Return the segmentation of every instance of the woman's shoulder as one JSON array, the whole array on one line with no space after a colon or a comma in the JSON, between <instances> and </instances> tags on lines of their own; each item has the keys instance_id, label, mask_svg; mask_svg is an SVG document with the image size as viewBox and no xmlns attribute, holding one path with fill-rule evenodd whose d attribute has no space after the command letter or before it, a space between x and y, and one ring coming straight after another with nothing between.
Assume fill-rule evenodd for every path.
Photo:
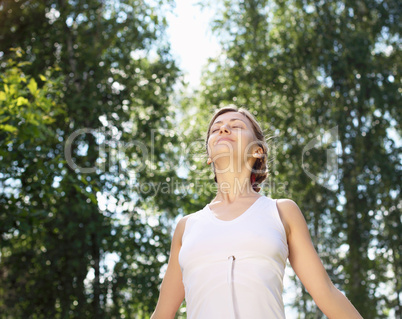
<instances>
[{"instance_id":1,"label":"woman's shoulder","mask_svg":"<svg viewBox=\"0 0 402 319\"><path fill-rule=\"evenodd\" d=\"M282 199L276 199L277 206L278 212L283 224L286 231L286 233L288 236L291 230L295 225L294 221L299 219L303 215L299 207L296 203L296 202L291 199L287 199L286 198Z\"/></svg>"},{"instance_id":2,"label":"woman's shoulder","mask_svg":"<svg viewBox=\"0 0 402 319\"><path fill-rule=\"evenodd\" d=\"M279 207L279 205L289 207L293 207L298 206L292 199L282 198L280 199L274 199L277 201L278 205Z\"/></svg>"},{"instance_id":3,"label":"woman's shoulder","mask_svg":"<svg viewBox=\"0 0 402 319\"><path fill-rule=\"evenodd\" d=\"M195 213L191 213L186 215L181 218L180 219L178 222L177 226L181 225L179 226L184 227L188 219L192 217L193 216L194 216L199 212L193 212Z\"/></svg>"},{"instance_id":4,"label":"woman's shoulder","mask_svg":"<svg viewBox=\"0 0 402 319\"><path fill-rule=\"evenodd\" d=\"M180 218L176 226L176 228L175 232L180 239L180 240L182 239L186 224L188 220L189 219L191 218L199 215L200 211L196 211L198 212L191 213L184 216Z\"/></svg>"}]
</instances>

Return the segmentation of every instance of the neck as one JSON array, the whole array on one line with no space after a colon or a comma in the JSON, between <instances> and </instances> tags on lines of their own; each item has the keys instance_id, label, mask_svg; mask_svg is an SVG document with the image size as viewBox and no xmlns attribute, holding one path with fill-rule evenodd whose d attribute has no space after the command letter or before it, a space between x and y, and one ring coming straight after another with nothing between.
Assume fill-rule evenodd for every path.
<instances>
[{"instance_id":1,"label":"neck","mask_svg":"<svg viewBox=\"0 0 402 319\"><path fill-rule=\"evenodd\" d=\"M245 169L241 171L245 173L236 173L230 172L220 173L216 174L217 182L217 194L215 198L217 200L228 202L230 203L241 197L247 197L254 196L259 193L255 192L251 186L250 177L250 171Z\"/></svg>"}]
</instances>

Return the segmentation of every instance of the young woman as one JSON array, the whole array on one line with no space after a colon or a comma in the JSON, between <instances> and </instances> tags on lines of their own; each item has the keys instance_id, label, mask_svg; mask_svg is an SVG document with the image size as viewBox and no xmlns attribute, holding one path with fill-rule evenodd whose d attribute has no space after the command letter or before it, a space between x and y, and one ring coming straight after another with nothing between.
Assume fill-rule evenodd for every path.
<instances>
[{"instance_id":1,"label":"young woman","mask_svg":"<svg viewBox=\"0 0 402 319\"><path fill-rule=\"evenodd\" d=\"M161 285L159 299L151 319L173 319L184 298L186 299L187 319L270 319L285 318L282 296L284 271L288 257L293 269L318 306L328 318L350 319L362 318L352 304L333 284L327 274L313 246L305 220L297 204L289 199L272 199L258 193L259 189L258 185L264 181L267 176L267 146L261 128L252 115L247 110L229 106L217 111L210 122L207 134L206 145L208 156L208 164L213 163L217 193L215 198L201 210L184 217L178 222L173 236L167 270Z\"/></svg>"}]
</instances>

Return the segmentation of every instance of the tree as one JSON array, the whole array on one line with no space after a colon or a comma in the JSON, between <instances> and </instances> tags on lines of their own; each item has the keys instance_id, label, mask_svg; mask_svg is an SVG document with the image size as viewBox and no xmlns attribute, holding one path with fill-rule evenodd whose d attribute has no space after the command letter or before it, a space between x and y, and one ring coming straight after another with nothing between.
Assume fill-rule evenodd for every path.
<instances>
[{"instance_id":1,"label":"tree","mask_svg":"<svg viewBox=\"0 0 402 319\"><path fill-rule=\"evenodd\" d=\"M177 215L178 203L172 189L165 194L145 192L139 187L147 182L157 184L176 177L170 162L176 156L171 147L178 139L172 132L170 98L178 73L164 38L165 19L163 13L171 4L167 1L148 3L129 0L111 1L88 0L75 2L61 0L57 1L2 1L0 5L0 43L1 58L4 62L10 55L10 47L21 46L27 53L27 58L31 63L25 67L25 73L36 79L47 67L57 64L63 77L60 99L66 107L68 122L59 120L54 123L58 138L51 148L52 152L58 154L57 171L53 182L46 181L48 197L38 200L46 217L36 224L30 224L26 240L17 236L10 215L6 216L8 228L4 230L18 245L23 245L23 239L31 244L29 253L42 251L40 259L28 259L28 250L20 254L12 248L8 257L0 262L11 266L28 261L30 271L20 271L15 274L16 281L26 280L32 286L11 303L4 304L4 314L20 313L22 317L48 318L119 317L123 314L128 318L148 316L156 302L157 289L160 282L158 273L169 248L171 217ZM31 180L27 179L21 186L27 194L42 193L40 188L33 190ZM154 226L148 224L150 211L158 223ZM114 265L106 262L110 256L118 256ZM143 151L149 151L154 149L152 161ZM5 281L12 281L11 277L5 272ZM32 166L34 172L41 172Z\"/></svg>"},{"instance_id":2,"label":"tree","mask_svg":"<svg viewBox=\"0 0 402 319\"><path fill-rule=\"evenodd\" d=\"M24 313L31 312L30 304L23 303L17 308L13 307L24 294L32 294L34 290L55 292L47 277L51 266L47 257L47 246L43 241L46 220L51 220L56 212L49 204L57 199L57 193L51 185L60 173L59 165L63 156L54 147L59 143L57 129L59 123L67 122L65 106L60 102L61 79L56 68L49 68L40 75L38 81L22 71L31 64L23 60L25 56L21 49L13 49L15 57L2 64L4 70L0 83L0 109L1 119L0 130L1 160L0 173L2 189L0 196L1 214L0 213L1 255L0 272L1 276L0 305L1 313L22 317ZM53 299L43 299L39 296L45 308Z\"/></svg>"}]
</instances>

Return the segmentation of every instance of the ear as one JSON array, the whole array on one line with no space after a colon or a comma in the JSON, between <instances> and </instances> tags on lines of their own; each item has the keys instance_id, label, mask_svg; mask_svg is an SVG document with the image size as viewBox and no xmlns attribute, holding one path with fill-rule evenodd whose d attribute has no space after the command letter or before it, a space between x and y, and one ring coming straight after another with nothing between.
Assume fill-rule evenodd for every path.
<instances>
[{"instance_id":1,"label":"ear","mask_svg":"<svg viewBox=\"0 0 402 319\"><path fill-rule=\"evenodd\" d=\"M263 158L264 156L263 150L262 147L257 147L253 152L253 157L258 158Z\"/></svg>"}]
</instances>

